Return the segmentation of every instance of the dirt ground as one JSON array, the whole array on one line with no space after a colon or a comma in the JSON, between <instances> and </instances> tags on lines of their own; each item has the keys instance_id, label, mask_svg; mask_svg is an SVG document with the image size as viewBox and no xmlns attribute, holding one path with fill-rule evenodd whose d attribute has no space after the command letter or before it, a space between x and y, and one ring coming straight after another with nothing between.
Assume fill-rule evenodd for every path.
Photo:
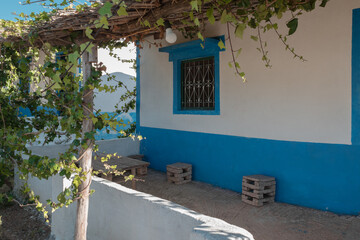
<instances>
[{"instance_id":1,"label":"dirt ground","mask_svg":"<svg viewBox=\"0 0 360 240\"><path fill-rule=\"evenodd\" d=\"M16 204L12 204L11 206L4 207L0 207L0 214L2 223L0 227L0 239L3 240L48 240L50 236L51 231L50 226L46 225L43 219L42 220L38 211L31 206L22 208Z\"/></svg>"},{"instance_id":2,"label":"dirt ground","mask_svg":"<svg viewBox=\"0 0 360 240\"><path fill-rule=\"evenodd\" d=\"M360 216L339 215L328 212L276 202L262 207L256 207L246 204L241 201L241 194L231 191L215 187L211 185L195 181L182 185L171 184L166 181L166 174L156 171L150 169L148 175L144 178L145 182L137 182L137 190L171 201L206 215L222 219L228 223L242 227L251 232L256 240L353 240L360 240ZM125 183L119 178L114 180L130 188L131 183Z\"/></svg>"}]
</instances>

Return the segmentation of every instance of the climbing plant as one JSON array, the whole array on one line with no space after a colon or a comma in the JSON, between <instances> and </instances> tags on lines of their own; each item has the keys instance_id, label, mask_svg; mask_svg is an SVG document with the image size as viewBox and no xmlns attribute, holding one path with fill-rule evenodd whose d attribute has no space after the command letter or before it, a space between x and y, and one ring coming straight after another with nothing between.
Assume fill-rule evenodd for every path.
<instances>
[{"instance_id":1,"label":"climbing plant","mask_svg":"<svg viewBox=\"0 0 360 240\"><path fill-rule=\"evenodd\" d=\"M82 205L81 201L89 198L90 169L85 169L83 164L91 162L92 152L97 150L95 143L95 132L104 128L116 130L118 126L126 126L123 121L93 108L93 93L95 89L101 92L114 92L116 87L107 85L99 78L105 73L106 67L96 62L89 65L88 75L77 70L83 66L80 60L90 58L96 46L109 48L112 55L116 49L135 43L140 49L144 43L149 43L146 37L149 32L163 33L165 22L171 9L171 1L165 1L168 7L159 10L151 15L151 11L146 11L132 23L139 30L115 40L111 38L98 40L101 33L115 27L109 23L114 16L129 16L128 9L132 2L141 2L140 0L134 1L111 0L107 1L64 0L60 1L45 0L41 2L48 11L26 15L21 13L16 21L0 20L0 127L0 165L2 174L12 175L12 167L16 165L23 178L29 174L40 179L46 179L57 174L72 180L72 185L59 194L57 199L50 199L46 202L54 210L60 207L67 206L75 201L79 201L78 205ZM329 0L191 0L178 3L186 10L171 17L170 23L187 37L197 38L204 40L203 34L207 24L214 24L218 21L223 24L227 34L226 38L228 49L233 54L228 65L245 81L245 73L241 71L237 56L241 53L241 49L233 49L233 37L241 39L248 28L257 30L250 38L259 43L258 49L266 67L271 66L266 43L262 39L262 34L273 30L287 50L296 58L304 60L287 42L288 37L296 32L299 22L298 16L305 12L312 11L318 6L324 7ZM82 34L68 29L69 35L66 41L62 40L49 42L41 38L41 31L47 31L41 27L65 10L80 12L94 11L98 12L95 19L89 19L88 26L84 28ZM66 139L69 145L69 149L55 157L35 155L29 147L35 143L45 145L60 139ZM122 108L118 106L118 113L134 107L135 90L127 90L120 100L132 100ZM76 229L76 239L86 239L86 224ZM281 34L277 22L285 16L291 16L284 22L289 31ZM44 205L33 196L37 208L47 214ZM220 48L225 48L225 43L220 40L218 44ZM24 3L31 4L32 0L28 0ZM119 82L118 87L123 87L123 83ZM160 45L152 42L155 47ZM27 192L32 191L26 186ZM144 6L150 2L144 1ZM160 6L162 1L156 1ZM86 221L87 214L83 215Z\"/></svg>"}]
</instances>

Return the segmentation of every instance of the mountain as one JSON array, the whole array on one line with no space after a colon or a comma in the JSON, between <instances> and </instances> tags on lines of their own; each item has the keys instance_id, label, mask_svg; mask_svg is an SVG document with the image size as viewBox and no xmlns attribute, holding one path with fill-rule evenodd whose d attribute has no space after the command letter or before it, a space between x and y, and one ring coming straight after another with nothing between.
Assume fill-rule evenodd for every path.
<instances>
[{"instance_id":1,"label":"mountain","mask_svg":"<svg viewBox=\"0 0 360 240\"><path fill-rule=\"evenodd\" d=\"M95 91L95 95L94 104L95 109L101 109L102 112L114 112L115 110L114 106L120 101L120 97L126 92L126 88L118 88L115 92L111 93L107 93L103 92ZM106 75L101 77L103 81L103 85L105 84L109 86L116 86L118 83L118 81L121 81L130 91L134 89L136 85L136 81L135 81L133 76L120 72L115 72L110 74L110 75L115 76L115 80L107 81L107 77ZM135 109L132 111L130 112L135 112Z\"/></svg>"}]
</instances>

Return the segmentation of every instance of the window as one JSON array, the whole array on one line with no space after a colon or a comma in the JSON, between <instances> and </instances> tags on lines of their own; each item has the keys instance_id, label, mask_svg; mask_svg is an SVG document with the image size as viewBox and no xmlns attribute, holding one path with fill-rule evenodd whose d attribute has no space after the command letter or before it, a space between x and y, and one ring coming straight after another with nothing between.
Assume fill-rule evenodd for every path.
<instances>
[{"instance_id":1,"label":"window","mask_svg":"<svg viewBox=\"0 0 360 240\"><path fill-rule=\"evenodd\" d=\"M176 114L220 115L219 64L219 52L226 49L219 49L219 41L225 41L223 36L219 37L211 38L206 38L205 41L198 40L170 46L158 49L161 52L169 52L169 61L173 61L173 113Z\"/></svg>"},{"instance_id":2,"label":"window","mask_svg":"<svg viewBox=\"0 0 360 240\"><path fill-rule=\"evenodd\" d=\"M203 58L181 61L181 109L184 110L196 109L201 110L215 110L215 88L214 61L214 57L209 57L207 58Z\"/></svg>"}]
</instances>

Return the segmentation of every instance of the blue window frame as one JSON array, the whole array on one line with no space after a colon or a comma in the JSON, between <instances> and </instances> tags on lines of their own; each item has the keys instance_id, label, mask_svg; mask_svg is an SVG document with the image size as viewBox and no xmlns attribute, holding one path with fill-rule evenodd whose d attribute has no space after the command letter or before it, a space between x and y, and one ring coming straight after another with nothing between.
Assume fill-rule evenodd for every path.
<instances>
[{"instance_id":1,"label":"blue window frame","mask_svg":"<svg viewBox=\"0 0 360 240\"><path fill-rule=\"evenodd\" d=\"M219 45L219 41L225 42L224 36L219 36L221 37L207 38L203 41L201 40L197 40L180 44L170 46L158 49L161 52L165 52L169 53L169 61L173 62L173 114L187 114L210 115L220 115L220 107L219 64L219 52L226 49L220 49ZM204 105L191 105L191 106L184 104L184 75L182 70L184 70L184 64L191 62L198 62L199 65L203 61L208 61L208 59L212 59L213 69L211 69L214 79L214 87L213 92L210 98L213 97L213 105L211 104L207 107Z\"/></svg>"}]
</instances>

